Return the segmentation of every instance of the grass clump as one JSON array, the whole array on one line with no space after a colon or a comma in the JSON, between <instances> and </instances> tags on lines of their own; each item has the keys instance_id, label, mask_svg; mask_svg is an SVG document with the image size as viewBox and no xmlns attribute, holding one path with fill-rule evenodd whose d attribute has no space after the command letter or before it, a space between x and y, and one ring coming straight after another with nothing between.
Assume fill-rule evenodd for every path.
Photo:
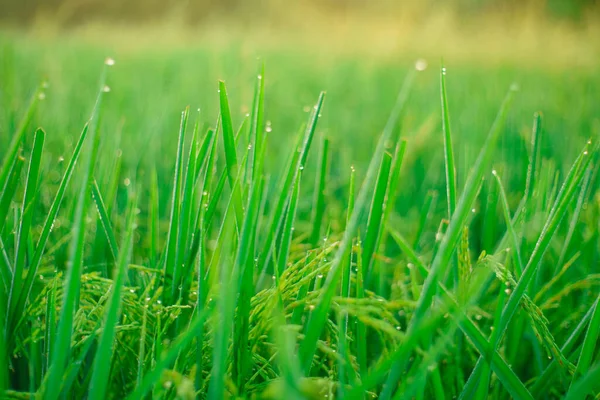
<instances>
[{"instance_id":1,"label":"grass clump","mask_svg":"<svg viewBox=\"0 0 600 400\"><path fill-rule=\"evenodd\" d=\"M511 86L473 164L461 169L452 135L445 67L441 68L441 113L443 146L422 146L403 131L408 107L419 95L414 87L417 71L409 70L394 104L380 104L392 110L366 167L340 168L339 157L346 147L318 130L325 107L325 92L319 95L298 135L285 147L266 119L264 67L259 72L248 114L237 124L225 82L219 81L217 122L204 123L204 114L182 111L175 148L160 153L169 167L150 161L123 168L104 152L115 139L103 129L105 107L111 107L107 73L114 62L107 59L93 108L65 168L46 159L49 134L30 125L46 89L37 89L3 157L0 178L0 270L2 278L0 296L0 389L6 398L213 398L504 398L593 398L598 396L599 279L598 274L598 147L595 140L586 142L566 173L542 155L541 114L535 115L532 144L524 155L508 154L514 164L495 163L517 89ZM403 196L405 182L415 181L417 164L427 160L431 152L441 153L446 201L437 203L437 191ZM525 188L503 182L496 167L508 170L523 164ZM321 147L317 159L309 156L316 142ZM573 241L576 229L589 230Z\"/></svg>"}]
</instances>

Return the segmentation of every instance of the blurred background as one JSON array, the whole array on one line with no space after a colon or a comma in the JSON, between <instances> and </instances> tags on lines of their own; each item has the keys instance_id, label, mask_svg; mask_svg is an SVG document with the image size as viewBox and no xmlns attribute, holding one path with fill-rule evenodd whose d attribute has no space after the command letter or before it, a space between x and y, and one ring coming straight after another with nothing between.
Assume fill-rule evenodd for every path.
<instances>
[{"instance_id":1,"label":"blurred background","mask_svg":"<svg viewBox=\"0 0 600 400\"><path fill-rule=\"evenodd\" d=\"M404 77L420 58L429 65L416 79L413 93L401 124L402 135L409 140L406 171L400 203L408 211L433 188L443 192L444 183L439 86L439 76L442 58L448 70L448 93L460 186L492 123L507 89L516 82L521 88L508 119L495 167L503 170L510 187L523 188L533 113L542 111L546 136L542 155L548 159L548 174L562 173L587 139L600 133L598 110L600 87L600 2L596 0L402 0L310 0L300 1L248 0L0 0L0 143L7 143L19 122L36 87L46 80L45 100L31 122L48 131L47 147L54 157L51 163L71 152L73 141L88 117L98 89L97 84L106 56L116 60L107 78L110 91L105 104L101 129L106 133L101 162L109 169L118 162L126 175L134 176L147 168L156 168L165 191L169 186L175 148L179 115L186 106L201 110L198 120L213 127L218 113L217 80L226 80L235 126L239 126L251 106L256 75L264 62L266 74L266 120L270 123L273 155L268 162L283 163L282 148L287 152L321 90L328 92L316 135L329 138L336 149L332 164L332 194L346 183L351 163L361 172L386 121Z\"/></svg>"}]
</instances>

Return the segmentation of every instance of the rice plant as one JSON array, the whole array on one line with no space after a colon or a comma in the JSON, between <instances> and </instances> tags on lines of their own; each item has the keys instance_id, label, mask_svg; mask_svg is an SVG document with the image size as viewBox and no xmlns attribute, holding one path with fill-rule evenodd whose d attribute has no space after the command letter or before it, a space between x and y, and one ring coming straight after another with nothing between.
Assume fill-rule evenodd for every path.
<instances>
[{"instance_id":1,"label":"rice plant","mask_svg":"<svg viewBox=\"0 0 600 400\"><path fill-rule=\"evenodd\" d=\"M108 87L115 61L107 58L101 73L94 103L68 158L56 158L56 133L35 127L33 120L51 86L35 88L10 141L3 144L0 178L0 332L0 394L9 399L122 398L132 399L313 398L380 399L600 398L600 312L598 138L592 134L574 158L555 160L542 155L545 137L542 114L535 114L525 153L506 164L499 157L515 99L522 94L514 84L496 102L496 117L468 168L461 167L461 150L453 133L466 128L451 117L452 93L445 82L453 77L440 67L438 116L442 126L423 144L406 130L406 111L420 95L417 82L423 62L406 72L394 103L379 103L390 113L366 162L344 163L353 139L330 138L319 128L328 105L326 92L316 93L305 122L291 140L272 130L264 65L259 68L248 113L238 113L225 81L218 81L216 116L184 108L179 125L159 134L171 137L170 146L157 146L160 157L145 159L145 148L122 147L116 157L109 149L123 135L103 117L121 80ZM443 159L443 186L415 192L406 183L418 179L417 164L427 162L434 153Z\"/></svg>"}]
</instances>

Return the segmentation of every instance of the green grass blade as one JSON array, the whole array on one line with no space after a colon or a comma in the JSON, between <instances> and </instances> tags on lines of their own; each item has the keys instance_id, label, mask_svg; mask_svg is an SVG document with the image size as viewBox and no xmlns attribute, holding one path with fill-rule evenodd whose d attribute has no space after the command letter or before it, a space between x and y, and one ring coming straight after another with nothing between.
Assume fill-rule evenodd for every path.
<instances>
[{"instance_id":1,"label":"green grass blade","mask_svg":"<svg viewBox=\"0 0 600 400\"><path fill-rule=\"evenodd\" d=\"M177 257L177 248L180 217L180 205L182 180L183 160L183 154L185 139L185 134L189 112L187 107L183 113L182 111L178 140L177 152L173 182L173 190L168 234L167 238L164 271L164 293L163 293L165 304L172 304L175 300L173 296L176 286L174 279Z\"/></svg>"},{"instance_id":2,"label":"green grass blade","mask_svg":"<svg viewBox=\"0 0 600 400\"><path fill-rule=\"evenodd\" d=\"M91 188L93 200L94 200L101 224L109 245L109 248L113 257L114 261L118 261L118 253L119 253L115 234L105 205L97 183L95 179L93 179L92 187Z\"/></svg>"},{"instance_id":3,"label":"green grass blade","mask_svg":"<svg viewBox=\"0 0 600 400\"><path fill-rule=\"evenodd\" d=\"M314 246L316 246L321 236L321 229L323 217L325 210L325 193L328 170L329 146L329 141L327 138L323 138L320 157L319 167L316 179L313 201L311 222L312 228L310 239L310 243Z\"/></svg>"},{"instance_id":4,"label":"green grass blade","mask_svg":"<svg viewBox=\"0 0 600 400\"><path fill-rule=\"evenodd\" d=\"M440 90L442 113L442 126L444 137L444 155L446 179L446 186L448 209L448 218L450 219L452 216L456 207L457 195L456 172L455 163L450 124L450 116L446 91L446 67L442 65L440 73Z\"/></svg>"},{"instance_id":5,"label":"green grass blade","mask_svg":"<svg viewBox=\"0 0 600 400\"><path fill-rule=\"evenodd\" d=\"M219 94L220 102L221 122L222 126L224 147L228 181L231 189L233 190L235 186L234 183L238 173L238 163L236 151L236 146L232 121L228 98L224 81L219 81ZM239 185L234 193L234 207L237 224L241 226L243 219L243 212L242 193Z\"/></svg>"},{"instance_id":6,"label":"green grass blade","mask_svg":"<svg viewBox=\"0 0 600 400\"><path fill-rule=\"evenodd\" d=\"M532 199L534 190L538 179L541 160L541 143L543 135L542 126L542 117L541 113L535 113L531 140L531 150L526 179L525 195L526 199Z\"/></svg>"},{"instance_id":7,"label":"green grass blade","mask_svg":"<svg viewBox=\"0 0 600 400\"><path fill-rule=\"evenodd\" d=\"M535 398L542 398L545 394L549 386L554 380L554 374L558 371L559 363L555 358L540 375L531 388L531 392ZM567 340L561 348L563 354L570 354L577 344L578 344L579 338L584 331L599 303L596 301L590 308L579 322L573 331L572 331Z\"/></svg>"},{"instance_id":8,"label":"green grass blade","mask_svg":"<svg viewBox=\"0 0 600 400\"><path fill-rule=\"evenodd\" d=\"M283 226L285 221L285 210L288 205L292 190L292 186L297 176L304 168L312 142L324 100L325 93L321 92L307 124L299 151L294 151L284 179L281 187L278 193L274 209L269 221L265 240L259 257L259 268L264 270L270 260L274 246L274 242Z\"/></svg>"},{"instance_id":9,"label":"green grass blade","mask_svg":"<svg viewBox=\"0 0 600 400\"><path fill-rule=\"evenodd\" d=\"M29 102L28 108L19 125L16 132L13 136L11 142L6 150L0 169L0 188L4 189L13 165L18 156L18 151L22 142L28 126L33 116L40 98L40 96L43 92L43 84L36 89Z\"/></svg>"},{"instance_id":10,"label":"green grass blade","mask_svg":"<svg viewBox=\"0 0 600 400\"><path fill-rule=\"evenodd\" d=\"M0 197L0 233L3 229L9 212L10 206L15 194L18 185L20 181L20 175L25 159L20 156L15 158L8 179Z\"/></svg>"},{"instance_id":11,"label":"green grass blade","mask_svg":"<svg viewBox=\"0 0 600 400\"><path fill-rule=\"evenodd\" d=\"M66 190L71 179L73 171L81 153L82 148L87 136L89 123L86 123L77 142L71 158L63 175L55 196L47 215L33 255L30 262L26 278L17 303L15 308L10 314L16 316L21 315L29 299L34 280L39 268L45 249L47 242L55 222L55 220L64 198Z\"/></svg>"},{"instance_id":12,"label":"green grass blade","mask_svg":"<svg viewBox=\"0 0 600 400\"><path fill-rule=\"evenodd\" d=\"M110 299L106 307L103 328L94 360L92 376L90 383L90 388L88 394L90 400L104 399L108 393L110 372L114 349L115 331L119 319L123 288L125 281L130 258L134 232L135 228L135 202L132 202L129 207L129 214L126 225L126 231L118 258L116 270L113 274L114 279L111 290Z\"/></svg>"},{"instance_id":13,"label":"green grass blade","mask_svg":"<svg viewBox=\"0 0 600 400\"><path fill-rule=\"evenodd\" d=\"M577 391L578 380L583 378L592 363L592 359L594 355L597 342L600 335L600 294L599 294L595 303L594 311L593 311L588 328L583 341L581 352L577 365L576 370L574 374L567 394L567 398ZM581 397L572 397L575 398L583 398Z\"/></svg>"},{"instance_id":14,"label":"green grass blade","mask_svg":"<svg viewBox=\"0 0 600 400\"><path fill-rule=\"evenodd\" d=\"M264 84L265 78L264 63L257 78L254 96L251 116L250 135L250 142L253 147L253 150L249 158L249 165L251 165L251 175L253 181L260 175L262 168L262 161L259 156L263 150L265 141L264 140L262 131L264 114Z\"/></svg>"},{"instance_id":15,"label":"green grass blade","mask_svg":"<svg viewBox=\"0 0 600 400\"><path fill-rule=\"evenodd\" d=\"M278 267L275 275L278 285L280 278L287 266L291 242L293 233L300 188L300 183L302 174L299 174L294 185L292 194L286 215L285 223L283 229L280 248L277 257L277 261Z\"/></svg>"},{"instance_id":16,"label":"green grass blade","mask_svg":"<svg viewBox=\"0 0 600 400\"><path fill-rule=\"evenodd\" d=\"M578 172L572 175L564 184L564 194L557 199L552 212L543 230L541 235L517 285L512 292L503 311L499 328L501 338L521 301L527 287L533 278L545 251L550 243L551 239L558 228L560 222L564 216L576 190L579 186L585 174L585 171L591 161L592 157L587 154L588 150L584 150L582 155L586 155Z\"/></svg>"},{"instance_id":17,"label":"green grass blade","mask_svg":"<svg viewBox=\"0 0 600 400\"><path fill-rule=\"evenodd\" d=\"M14 268L8 300L9 319L8 328L12 328L12 322L17 316L13 315L10 310L14 310L23 287L23 281L26 270L27 249L37 195L40 170L41 159L45 138L45 133L39 128L35 134L33 147L27 174L25 193L21 209L21 218L18 229L17 235ZM12 338L12 332L10 330L8 338ZM13 341L9 339L9 344Z\"/></svg>"},{"instance_id":18,"label":"green grass blade","mask_svg":"<svg viewBox=\"0 0 600 400\"><path fill-rule=\"evenodd\" d=\"M383 227L382 222L384 211L390 171L392 162L392 156L386 151L382 157L374 190L369 213L363 247L363 265L367 286L371 283L374 277L374 273L373 268L375 255Z\"/></svg>"},{"instance_id":19,"label":"green grass blade","mask_svg":"<svg viewBox=\"0 0 600 400\"><path fill-rule=\"evenodd\" d=\"M585 375L576 382L571 388L569 392L565 398L565 400L574 400L585 399L590 394L594 397L600 389L600 363L598 363L588 371L587 371Z\"/></svg>"},{"instance_id":20,"label":"green grass blade","mask_svg":"<svg viewBox=\"0 0 600 400\"><path fill-rule=\"evenodd\" d=\"M495 170L493 169L492 174L496 179L499 190L501 203L508 233L512 242L512 251L516 277L520 277L522 275L524 268L522 258L520 252L520 242L513 225L510 215L510 211L504 187L500 178Z\"/></svg>"},{"instance_id":21,"label":"green grass blade","mask_svg":"<svg viewBox=\"0 0 600 400\"><path fill-rule=\"evenodd\" d=\"M257 221L263 188L262 181L253 180L252 185L252 191L248 204L239 244L235 267L237 271L232 275L240 277L238 288L239 295L237 305L237 313L235 322L234 353L233 363L234 367L233 377L237 384L238 390L243 394L251 367L252 358L248 340L249 340L251 301L254 291L254 248L257 226ZM236 285L234 280L231 285Z\"/></svg>"}]
</instances>

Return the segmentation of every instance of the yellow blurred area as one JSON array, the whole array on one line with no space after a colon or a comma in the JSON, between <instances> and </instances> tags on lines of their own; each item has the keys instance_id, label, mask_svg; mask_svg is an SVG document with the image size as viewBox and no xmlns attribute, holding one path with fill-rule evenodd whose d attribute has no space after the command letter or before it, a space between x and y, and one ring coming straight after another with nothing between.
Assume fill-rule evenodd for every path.
<instances>
[{"instance_id":1,"label":"yellow blurred area","mask_svg":"<svg viewBox=\"0 0 600 400\"><path fill-rule=\"evenodd\" d=\"M308 55L333 56L355 55L379 58L405 56L435 59L446 57L456 61L498 64L504 62L541 67L594 67L600 60L600 26L595 12L584 12L577 21L550 17L534 6L512 8L508 10L496 9L471 13L449 6L424 7L410 1L402 6L344 8L340 7L316 7L304 2L291 2L284 7L264 7L255 13L244 12L212 14L203 19L202 24L189 24L183 11L175 11L158 19L139 21L92 21L64 28L61 18L42 14L25 29L27 33L38 40L82 41L107 45L129 51L199 47L216 49L234 47L250 55L270 50L297 48Z\"/></svg>"}]
</instances>

